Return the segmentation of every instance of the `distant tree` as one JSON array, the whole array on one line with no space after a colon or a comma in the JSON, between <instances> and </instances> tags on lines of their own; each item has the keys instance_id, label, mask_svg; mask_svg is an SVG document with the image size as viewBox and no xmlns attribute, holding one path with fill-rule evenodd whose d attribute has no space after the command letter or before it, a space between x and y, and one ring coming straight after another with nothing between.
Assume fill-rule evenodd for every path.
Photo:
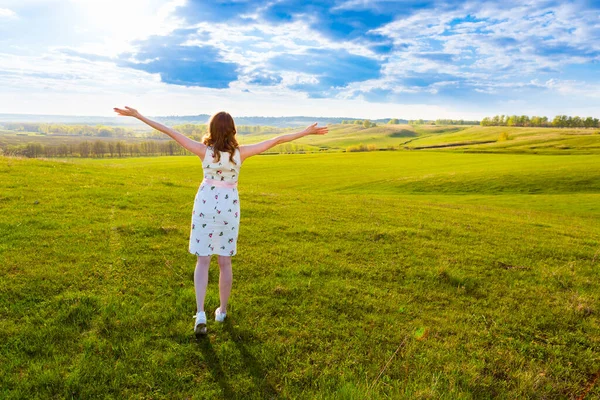
<instances>
[{"instance_id":1,"label":"distant tree","mask_svg":"<svg viewBox=\"0 0 600 400\"><path fill-rule=\"evenodd\" d=\"M568 127L572 127L573 125L573 118L572 116L568 116L566 122L566 126Z\"/></svg>"},{"instance_id":2,"label":"distant tree","mask_svg":"<svg viewBox=\"0 0 600 400\"><path fill-rule=\"evenodd\" d=\"M557 115L553 120L552 125L556 127L560 127L563 128L567 126L568 117L565 115Z\"/></svg>"},{"instance_id":3,"label":"distant tree","mask_svg":"<svg viewBox=\"0 0 600 400\"><path fill-rule=\"evenodd\" d=\"M69 149L67 145L65 144L61 144L57 146L57 155L64 157L65 157L68 155Z\"/></svg>"},{"instance_id":4,"label":"distant tree","mask_svg":"<svg viewBox=\"0 0 600 400\"><path fill-rule=\"evenodd\" d=\"M593 117L588 117L583 121L584 127L588 128L595 127L596 127L596 125Z\"/></svg>"},{"instance_id":5,"label":"distant tree","mask_svg":"<svg viewBox=\"0 0 600 400\"><path fill-rule=\"evenodd\" d=\"M368 146L365 145L361 143L357 145L350 146L346 148L346 152L355 152L368 151Z\"/></svg>"},{"instance_id":6,"label":"distant tree","mask_svg":"<svg viewBox=\"0 0 600 400\"><path fill-rule=\"evenodd\" d=\"M108 143L108 152L110 153L110 157L114 157L115 151L115 143L111 141L111 142Z\"/></svg>"},{"instance_id":7,"label":"distant tree","mask_svg":"<svg viewBox=\"0 0 600 400\"><path fill-rule=\"evenodd\" d=\"M398 124L399 122L397 118L393 118L389 120L388 124Z\"/></svg>"},{"instance_id":8,"label":"distant tree","mask_svg":"<svg viewBox=\"0 0 600 400\"><path fill-rule=\"evenodd\" d=\"M140 152L141 154L140 146L138 143L134 143L129 146L130 155L133 156L134 156L134 154L139 156Z\"/></svg>"},{"instance_id":9,"label":"distant tree","mask_svg":"<svg viewBox=\"0 0 600 400\"><path fill-rule=\"evenodd\" d=\"M121 156L125 155L127 148L126 143L122 141L117 141L115 145L115 150L118 156L119 157L123 157Z\"/></svg>"},{"instance_id":10,"label":"distant tree","mask_svg":"<svg viewBox=\"0 0 600 400\"><path fill-rule=\"evenodd\" d=\"M45 150L43 145L38 143L31 143L26 145L25 152L25 156L30 158L34 158L42 156L44 154Z\"/></svg>"},{"instance_id":11,"label":"distant tree","mask_svg":"<svg viewBox=\"0 0 600 400\"><path fill-rule=\"evenodd\" d=\"M178 148L177 144L173 141L169 141L168 144L168 151L169 155L173 155L177 153L178 149Z\"/></svg>"},{"instance_id":12,"label":"distant tree","mask_svg":"<svg viewBox=\"0 0 600 400\"><path fill-rule=\"evenodd\" d=\"M104 137L112 137L114 136L114 132L112 128L102 126L104 127L99 128L98 131L97 136Z\"/></svg>"},{"instance_id":13,"label":"distant tree","mask_svg":"<svg viewBox=\"0 0 600 400\"><path fill-rule=\"evenodd\" d=\"M78 150L80 157L88 157L90 153L91 149L91 147L90 143L86 140L87 141L80 142L78 148Z\"/></svg>"},{"instance_id":14,"label":"distant tree","mask_svg":"<svg viewBox=\"0 0 600 400\"><path fill-rule=\"evenodd\" d=\"M104 155L107 151L107 147L106 142L99 140L97 140L93 142L92 147L92 152L95 156L96 157L104 157Z\"/></svg>"},{"instance_id":15,"label":"distant tree","mask_svg":"<svg viewBox=\"0 0 600 400\"><path fill-rule=\"evenodd\" d=\"M371 122L368 120L364 120L363 125L364 128L370 128L371 126Z\"/></svg>"}]
</instances>

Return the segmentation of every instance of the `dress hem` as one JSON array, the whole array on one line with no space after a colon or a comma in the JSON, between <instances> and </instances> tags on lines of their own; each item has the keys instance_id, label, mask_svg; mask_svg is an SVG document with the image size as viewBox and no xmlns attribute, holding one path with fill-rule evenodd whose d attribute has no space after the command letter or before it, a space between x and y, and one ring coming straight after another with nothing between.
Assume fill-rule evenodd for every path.
<instances>
[{"instance_id":1,"label":"dress hem","mask_svg":"<svg viewBox=\"0 0 600 400\"><path fill-rule=\"evenodd\" d=\"M214 252L209 254L198 254L198 252L194 252L188 251L190 254L198 256L207 256L211 255L228 256L234 256L238 253L237 252L233 254L222 254Z\"/></svg>"}]
</instances>

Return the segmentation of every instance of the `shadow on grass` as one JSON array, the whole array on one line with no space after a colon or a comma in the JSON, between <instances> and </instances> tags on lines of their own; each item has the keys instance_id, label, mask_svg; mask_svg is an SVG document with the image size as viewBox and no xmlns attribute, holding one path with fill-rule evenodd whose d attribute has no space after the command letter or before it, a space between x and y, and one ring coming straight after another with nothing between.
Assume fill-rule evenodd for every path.
<instances>
[{"instance_id":1,"label":"shadow on grass","mask_svg":"<svg viewBox=\"0 0 600 400\"><path fill-rule=\"evenodd\" d=\"M230 320L226 319L223 327L230 335L232 340L235 344L242 357L242 361L246 367L246 370L251 374L257 388L261 393L263 398L278 398L278 391L268 382L266 377L267 373L265 368L260 361L256 359L248 349L247 344L258 341L251 332L239 330L235 328Z\"/></svg>"},{"instance_id":2,"label":"shadow on grass","mask_svg":"<svg viewBox=\"0 0 600 400\"><path fill-rule=\"evenodd\" d=\"M222 368L217 355L208 336L206 336L196 340L205 358L208 367L213 377L218 383L222 390L224 398L229 399L237 398L227 379L228 377L224 372Z\"/></svg>"},{"instance_id":3,"label":"shadow on grass","mask_svg":"<svg viewBox=\"0 0 600 400\"><path fill-rule=\"evenodd\" d=\"M273 399L278 397L278 391L266 380L266 368L252 354L247 348L247 344L258 341L251 332L235 329L229 318L223 324L223 331L228 333L231 341L235 344L241 356L241 361L245 367L244 370L249 373L254 381L256 391L260 394L259 398ZM236 393L229 383L228 378L235 379L235 377L225 374L222 367L217 354L214 349L209 335L195 340L203 354L211 374L221 387L225 399L242 398L248 398L244 393Z\"/></svg>"}]
</instances>

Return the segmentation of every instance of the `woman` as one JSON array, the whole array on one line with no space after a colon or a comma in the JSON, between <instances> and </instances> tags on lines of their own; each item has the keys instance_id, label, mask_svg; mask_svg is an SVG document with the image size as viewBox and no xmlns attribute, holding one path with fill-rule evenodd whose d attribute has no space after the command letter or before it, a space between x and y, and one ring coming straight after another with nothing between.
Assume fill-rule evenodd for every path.
<instances>
[{"instance_id":1,"label":"woman","mask_svg":"<svg viewBox=\"0 0 600 400\"><path fill-rule=\"evenodd\" d=\"M215 320L222 323L225 318L232 284L232 268L231 257L237 253L237 239L239 231L240 207L237 185L240 168L245 159L263 152L279 144L292 141L311 134L323 135L328 132L328 127L317 127L316 123L299 132L281 135L255 144L241 146L237 143L235 123L231 115L225 112L218 112L210 118L208 130L201 142L195 141L176 131L141 115L137 110L126 106L125 109L113 108L119 115L131 116L168 135L189 151L197 155L202 161L204 177L196 195L194 202L188 251L198 257L194 275L197 309L194 331L197 336L206 334L206 315L204 309L204 302L208 280L208 272L212 254L217 254L220 271L219 283L220 305L215 311Z\"/></svg>"}]
</instances>

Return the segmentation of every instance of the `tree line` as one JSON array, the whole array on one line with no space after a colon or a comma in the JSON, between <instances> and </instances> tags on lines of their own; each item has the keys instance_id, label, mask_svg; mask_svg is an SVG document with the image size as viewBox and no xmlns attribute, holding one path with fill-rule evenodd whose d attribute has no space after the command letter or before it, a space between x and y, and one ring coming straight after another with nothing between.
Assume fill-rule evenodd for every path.
<instances>
[{"instance_id":1,"label":"tree line","mask_svg":"<svg viewBox=\"0 0 600 400\"><path fill-rule=\"evenodd\" d=\"M341 124L348 124L361 125L365 128L376 127L377 125L376 123L366 119L364 120L343 120L342 119Z\"/></svg>"},{"instance_id":2,"label":"tree line","mask_svg":"<svg viewBox=\"0 0 600 400\"><path fill-rule=\"evenodd\" d=\"M526 115L519 116L515 115L495 115L497 116L483 118L480 125L483 126L506 126L529 127L549 127L572 128L595 128L600 127L600 122L598 118L589 117L585 118L562 115L558 115L551 121L546 116L534 116L530 117Z\"/></svg>"},{"instance_id":3,"label":"tree line","mask_svg":"<svg viewBox=\"0 0 600 400\"><path fill-rule=\"evenodd\" d=\"M79 136L102 137L118 137L129 138L133 137L162 138L168 138L164 133L154 130L141 134L131 129L120 127L116 127L100 125L93 126L87 125L74 125L43 123L17 123L7 122L2 124L4 129L15 132L29 132L52 136ZM208 132L208 126L205 124L183 124L173 126L174 129L190 137L195 137L195 140L201 140L202 136ZM283 129L267 126L240 125L235 127L238 134L263 133L273 133L281 131Z\"/></svg>"},{"instance_id":4,"label":"tree line","mask_svg":"<svg viewBox=\"0 0 600 400\"><path fill-rule=\"evenodd\" d=\"M431 120L417 119L415 120L409 120L407 124L414 125L479 125L481 121L457 119L459 120L447 119L441 119Z\"/></svg>"},{"instance_id":5,"label":"tree line","mask_svg":"<svg viewBox=\"0 0 600 400\"><path fill-rule=\"evenodd\" d=\"M17 132L32 132L46 135L69 136L86 136L109 137L131 137L135 136L135 132L130 129L119 127L114 127L99 125L94 126L84 125L69 125L61 124L39 123L15 123L7 122L2 124L4 129Z\"/></svg>"},{"instance_id":6,"label":"tree line","mask_svg":"<svg viewBox=\"0 0 600 400\"><path fill-rule=\"evenodd\" d=\"M0 156L18 156L31 158L72 157L86 158L123 157L158 156L189 155L194 155L173 140L149 140L138 142L112 141L100 140L86 141L77 143L61 144L53 144L31 143L12 145L0 145ZM287 143L273 147L271 153L302 153L311 150L310 146Z\"/></svg>"},{"instance_id":7,"label":"tree line","mask_svg":"<svg viewBox=\"0 0 600 400\"><path fill-rule=\"evenodd\" d=\"M61 144L51 144L31 143L15 145L9 145L0 149L0 155L15 156L20 156L32 158L43 157L80 157L84 158L123 157L153 156L166 155L191 155L191 153L174 141L160 141L152 140L130 143L122 141L106 141L102 140L88 141L86 140L79 143Z\"/></svg>"}]
</instances>

